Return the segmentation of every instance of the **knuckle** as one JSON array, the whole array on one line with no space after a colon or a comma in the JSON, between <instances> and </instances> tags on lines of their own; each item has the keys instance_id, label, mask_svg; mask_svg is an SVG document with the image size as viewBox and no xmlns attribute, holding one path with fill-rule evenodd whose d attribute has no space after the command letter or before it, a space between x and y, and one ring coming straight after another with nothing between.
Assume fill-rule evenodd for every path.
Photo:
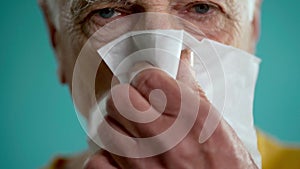
<instances>
[{"instance_id":1,"label":"knuckle","mask_svg":"<svg viewBox=\"0 0 300 169\"><path fill-rule=\"evenodd\" d=\"M93 156L88 159L87 160L85 163L83 168L86 169L101 169L101 164L99 164L97 159L96 156Z\"/></svg>"},{"instance_id":2,"label":"knuckle","mask_svg":"<svg viewBox=\"0 0 300 169\"><path fill-rule=\"evenodd\" d=\"M156 69L151 69L143 71L136 76L134 82L135 80L135 86L139 89L144 87L151 88L156 88L158 87L160 82L165 81L166 77L168 77L163 71Z\"/></svg>"},{"instance_id":3,"label":"knuckle","mask_svg":"<svg viewBox=\"0 0 300 169\"><path fill-rule=\"evenodd\" d=\"M125 99L126 99L128 94L125 92L130 92L131 88L132 87L128 84L119 84L121 85L114 86L111 90L111 92L106 101L106 109L109 111L107 112L114 111L112 112L117 111L116 106L116 101L121 101Z\"/></svg>"}]
</instances>

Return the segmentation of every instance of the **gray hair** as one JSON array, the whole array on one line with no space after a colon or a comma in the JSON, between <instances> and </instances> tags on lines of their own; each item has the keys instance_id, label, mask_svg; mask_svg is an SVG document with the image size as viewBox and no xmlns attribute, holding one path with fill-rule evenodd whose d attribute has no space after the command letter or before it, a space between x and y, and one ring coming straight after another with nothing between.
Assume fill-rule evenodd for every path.
<instances>
[{"instance_id":1,"label":"gray hair","mask_svg":"<svg viewBox=\"0 0 300 169\"><path fill-rule=\"evenodd\" d=\"M248 9L249 13L248 16L250 21L252 21L254 17L254 14L256 3L257 0L248 0Z\"/></svg>"}]
</instances>

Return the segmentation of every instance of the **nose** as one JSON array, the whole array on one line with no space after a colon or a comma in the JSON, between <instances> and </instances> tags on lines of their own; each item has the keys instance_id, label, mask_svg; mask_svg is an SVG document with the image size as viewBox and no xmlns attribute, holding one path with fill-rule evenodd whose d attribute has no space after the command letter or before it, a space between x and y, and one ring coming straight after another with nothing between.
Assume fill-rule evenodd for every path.
<instances>
[{"instance_id":1,"label":"nose","mask_svg":"<svg viewBox=\"0 0 300 169\"><path fill-rule=\"evenodd\" d=\"M168 29L182 29L183 25L180 24L178 17L175 16L167 13L153 12L146 12L138 14L138 19L136 19L135 30L154 30L159 29L163 30Z\"/></svg>"},{"instance_id":2,"label":"nose","mask_svg":"<svg viewBox=\"0 0 300 169\"><path fill-rule=\"evenodd\" d=\"M179 27L177 20L175 16L171 15L171 11L170 4L169 0L146 0L148 1L143 0L139 0L137 3L144 9L144 13L141 14L138 21L137 26L138 24L140 29L148 30L159 29L175 29Z\"/></svg>"},{"instance_id":3,"label":"nose","mask_svg":"<svg viewBox=\"0 0 300 169\"><path fill-rule=\"evenodd\" d=\"M176 21L176 17L167 13L153 12L145 12L147 13L143 13L140 18L140 25L142 25L146 30L161 29L176 29L178 26Z\"/></svg>"}]
</instances>

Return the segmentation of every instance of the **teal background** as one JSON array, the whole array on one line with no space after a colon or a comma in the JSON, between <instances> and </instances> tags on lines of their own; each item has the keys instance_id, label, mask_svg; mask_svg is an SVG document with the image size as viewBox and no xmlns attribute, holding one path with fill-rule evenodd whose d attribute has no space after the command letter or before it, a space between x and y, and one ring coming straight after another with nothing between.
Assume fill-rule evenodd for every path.
<instances>
[{"instance_id":1,"label":"teal background","mask_svg":"<svg viewBox=\"0 0 300 169\"><path fill-rule=\"evenodd\" d=\"M47 164L52 157L58 154L70 154L86 149L85 135L77 119L67 88L60 85L56 76L56 62L49 44L43 19L35 1L16 0L18 1L5 1L1 2L0 19L1 23L0 30L1 35L0 56L1 93L0 98L1 111L0 126L0 168L13 169L23 168L27 169L36 168ZM284 1L286 2L265 0L263 5L262 30L262 36L258 48L257 55L263 59L256 92L255 109L255 122L258 127L276 137L287 142L300 142L300 101L299 97L300 77L299 29L300 31L299 8L300 2L295 0Z\"/></svg>"}]
</instances>

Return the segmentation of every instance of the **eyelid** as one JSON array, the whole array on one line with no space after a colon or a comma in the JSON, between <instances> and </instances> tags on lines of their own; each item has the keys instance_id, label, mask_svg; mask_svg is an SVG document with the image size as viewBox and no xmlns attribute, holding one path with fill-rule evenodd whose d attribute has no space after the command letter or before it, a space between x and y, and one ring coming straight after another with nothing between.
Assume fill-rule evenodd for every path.
<instances>
[{"instance_id":1,"label":"eyelid","mask_svg":"<svg viewBox=\"0 0 300 169\"><path fill-rule=\"evenodd\" d=\"M111 8L113 9L114 9L115 15L113 17L109 18L102 18L101 16L97 16L97 14L100 10L105 9L107 8L100 8L102 9L98 9L91 12L90 17L86 18L89 19L90 19L94 17L99 17L99 19L108 21L111 20L111 21L117 18L122 16L131 14L132 12L129 11L131 10L127 10L123 8ZM110 8L112 7L108 7Z\"/></svg>"},{"instance_id":2,"label":"eyelid","mask_svg":"<svg viewBox=\"0 0 300 169\"><path fill-rule=\"evenodd\" d=\"M132 10L128 8L121 7L119 8L114 8L116 12L124 13L129 14L131 14L133 11Z\"/></svg>"},{"instance_id":3,"label":"eyelid","mask_svg":"<svg viewBox=\"0 0 300 169\"><path fill-rule=\"evenodd\" d=\"M118 9L117 12L121 9L121 7L125 9L124 6L124 4L118 3L105 3L100 1L84 9L79 15L76 20L80 22L77 23L82 23L88 20L96 14L99 10L107 8L113 8ZM124 10L120 10L122 12L124 12Z\"/></svg>"},{"instance_id":4,"label":"eyelid","mask_svg":"<svg viewBox=\"0 0 300 169\"><path fill-rule=\"evenodd\" d=\"M197 2L192 2L187 5L186 6L184 9L184 11L187 11L192 8L196 6L196 5L200 5L203 4L208 5L213 8L216 9L222 10L220 9L223 7L219 7L221 6L217 4L212 2L204 1L195 1Z\"/></svg>"},{"instance_id":5,"label":"eyelid","mask_svg":"<svg viewBox=\"0 0 300 169\"><path fill-rule=\"evenodd\" d=\"M183 14L192 11L188 11L196 5L201 4L208 4L213 9L215 9L215 12L219 12L222 13L227 16L228 15L230 14L228 10L227 11L227 6L225 2L221 1L211 0L203 0L193 1L191 0L190 2L186 3L181 2L175 3L173 3L173 9L177 10L178 11ZM201 16L207 15L209 14L204 14ZM213 10L212 12L214 12Z\"/></svg>"}]
</instances>

